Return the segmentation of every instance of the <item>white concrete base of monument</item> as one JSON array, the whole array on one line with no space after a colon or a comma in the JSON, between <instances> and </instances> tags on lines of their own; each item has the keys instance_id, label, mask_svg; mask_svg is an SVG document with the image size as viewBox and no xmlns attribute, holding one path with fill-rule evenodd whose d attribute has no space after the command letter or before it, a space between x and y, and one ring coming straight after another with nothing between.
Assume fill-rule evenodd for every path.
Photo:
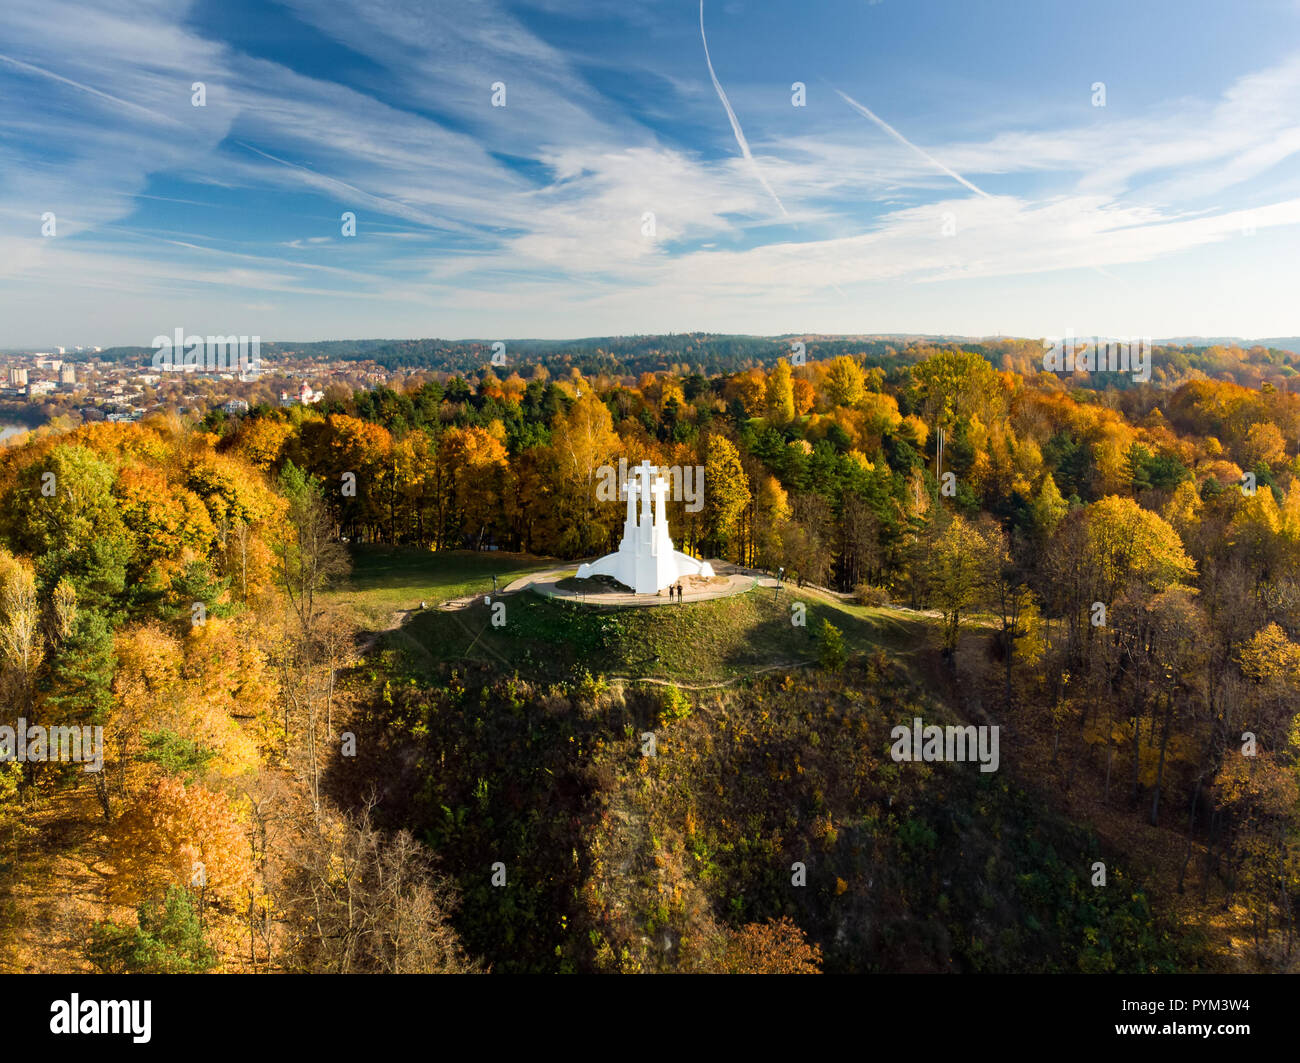
<instances>
[{"instance_id":1,"label":"white concrete base of monument","mask_svg":"<svg viewBox=\"0 0 1300 1063\"><path fill-rule=\"evenodd\" d=\"M667 526L665 498L668 486L647 461L634 471L641 479L629 478L626 487L628 503L623 537L618 550L593 562L580 565L576 577L583 579L598 575L609 576L640 594L654 594L685 576L695 575L711 579L715 574L710 564L674 550ZM638 520L636 500L639 493L642 501ZM652 495L655 503L653 517L651 513Z\"/></svg>"},{"instance_id":2,"label":"white concrete base of monument","mask_svg":"<svg viewBox=\"0 0 1300 1063\"><path fill-rule=\"evenodd\" d=\"M666 556L636 558L631 552L621 549L594 562L579 565L577 578L584 579L599 575L608 575L638 593L653 594L665 587L675 584L681 577L694 575L713 579L714 573L711 564L670 549Z\"/></svg>"}]
</instances>

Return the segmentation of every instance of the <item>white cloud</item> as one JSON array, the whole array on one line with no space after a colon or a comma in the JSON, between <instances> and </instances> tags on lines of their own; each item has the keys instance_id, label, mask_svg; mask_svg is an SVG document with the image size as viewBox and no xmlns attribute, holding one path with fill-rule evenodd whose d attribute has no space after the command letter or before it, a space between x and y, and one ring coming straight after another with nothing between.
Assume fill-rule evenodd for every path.
<instances>
[{"instance_id":1,"label":"white cloud","mask_svg":"<svg viewBox=\"0 0 1300 1063\"><path fill-rule=\"evenodd\" d=\"M0 14L5 56L0 78L25 89L28 100L0 96L0 137L20 145L50 144L0 174L0 275L28 292L45 285L50 299L20 301L8 324L37 330L58 300L85 327L142 332L130 314L203 302L283 315L287 334L298 320L334 326L332 313L303 312L323 299L421 308L411 328L426 333L476 312L546 322L565 307L569 333L684 327L691 313L720 324L843 311L845 300L886 284L901 304L905 287L934 290L951 282L1035 277L1087 267L1114 269L1186 254L1231 240L1249 212L1261 233L1298 224L1296 190L1259 181L1300 150L1300 57L1238 79L1216 100L1178 100L1140 118L1094 114L1075 128L1014 128L1010 118L987 138L918 147L857 103L856 108L897 138L885 139L853 115L825 110L796 135L745 136L706 59L742 156L719 134L715 154L639 126L575 72L573 64L495 2L435 6L416 0L292 3L299 16L382 69L382 92L311 77L200 36L184 22L186 11L162 0L91 8L68 0L8 0ZM238 245L229 240L228 208L215 202L189 212L182 234L130 224L140 200L188 201L147 191L158 175L302 204L279 230ZM679 102L696 128L717 128L716 105L701 71L697 94L657 105L666 114ZM339 240L340 211L355 210L364 239ZM769 204L774 183L792 203L789 217L776 218ZM44 210L59 214L59 237L38 237ZM490 84L507 82L508 107L490 107ZM208 107L190 107L190 84L207 83ZM678 16L662 5L639 16L650 22ZM941 237L944 211L956 216L957 236ZM569 0L534 0L553 13L571 10ZM252 291L284 293L274 304L248 300ZM655 238L641 234L646 211L655 214ZM1208 198L1248 186L1252 197ZM130 301L86 294L128 291ZM979 196L957 194L953 177Z\"/></svg>"}]
</instances>

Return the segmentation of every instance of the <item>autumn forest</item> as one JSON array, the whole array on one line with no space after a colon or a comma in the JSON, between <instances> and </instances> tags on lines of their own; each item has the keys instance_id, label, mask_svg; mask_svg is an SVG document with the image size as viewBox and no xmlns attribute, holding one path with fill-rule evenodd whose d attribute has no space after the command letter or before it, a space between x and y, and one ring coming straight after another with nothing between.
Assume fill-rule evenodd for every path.
<instances>
[{"instance_id":1,"label":"autumn forest","mask_svg":"<svg viewBox=\"0 0 1300 1063\"><path fill-rule=\"evenodd\" d=\"M103 728L102 766L10 759L0 764L0 967L9 972L1135 972L1296 970L1300 858L1300 403L1290 351L1156 347L1153 378L1043 372L1039 341L832 343L739 352L725 370L680 336L661 366L631 371L606 352L471 369L411 358L389 387L327 390L321 403L39 429L0 454L0 679L12 716L48 728ZM700 497L667 502L675 548L767 579L745 595L661 609L600 609L505 589L528 572L569 567L617 548L625 509L597 489L618 462L700 471ZM890 729L917 719L1000 728L1000 765L897 762Z\"/></svg>"}]
</instances>

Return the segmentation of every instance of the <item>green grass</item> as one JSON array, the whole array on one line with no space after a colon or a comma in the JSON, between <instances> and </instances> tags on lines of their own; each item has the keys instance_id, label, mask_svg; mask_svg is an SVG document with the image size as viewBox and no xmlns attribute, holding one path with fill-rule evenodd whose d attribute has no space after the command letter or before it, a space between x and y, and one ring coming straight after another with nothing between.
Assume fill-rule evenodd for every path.
<instances>
[{"instance_id":1,"label":"green grass","mask_svg":"<svg viewBox=\"0 0 1300 1063\"><path fill-rule=\"evenodd\" d=\"M352 606L361 625L372 628L386 627L395 611L418 609L421 599L432 605L449 599L492 592L492 575L497 575L502 589L512 580L529 572L554 568L558 561L528 555L494 552L446 551L436 553L419 548L363 545L351 548L352 571L348 580L326 595L331 601Z\"/></svg>"},{"instance_id":2,"label":"green grass","mask_svg":"<svg viewBox=\"0 0 1300 1063\"><path fill-rule=\"evenodd\" d=\"M779 602L771 589L759 588L740 595L711 601L642 608L604 609L522 593L505 598L505 625L493 627L491 609L480 600L460 611L418 613L388 639L387 648L400 651L414 670L434 670L442 665L473 661L532 678L564 679L582 673L659 678L694 686L750 675L762 669L817 659L816 633L824 617L841 630L851 653L883 646L903 657L923 639L926 625L893 610L847 606L782 590ZM792 624L794 601L806 607L803 627Z\"/></svg>"}]
</instances>

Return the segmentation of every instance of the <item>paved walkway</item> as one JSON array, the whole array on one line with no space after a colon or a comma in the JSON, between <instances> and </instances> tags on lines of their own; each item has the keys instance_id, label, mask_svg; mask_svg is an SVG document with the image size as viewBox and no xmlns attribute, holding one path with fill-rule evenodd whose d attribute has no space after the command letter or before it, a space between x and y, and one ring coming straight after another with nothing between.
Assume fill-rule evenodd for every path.
<instances>
[{"instance_id":1,"label":"paved walkway","mask_svg":"<svg viewBox=\"0 0 1300 1063\"><path fill-rule=\"evenodd\" d=\"M559 588L559 583L576 575L577 562L555 568L527 574L514 580L493 594L487 591L482 594L452 599L440 603L437 608L445 610L460 610L485 597L512 595L528 590L550 598L575 601L590 605L616 607L645 607L679 604L666 590L657 595L642 595L592 582L590 590ZM758 570L747 569L733 563L711 560L716 576L712 579L693 576L683 577L683 603L712 600L742 594L756 587L775 588L777 579ZM788 591L840 601L852 601L852 595L806 584L800 589L794 582L783 581L781 586Z\"/></svg>"},{"instance_id":2,"label":"paved walkway","mask_svg":"<svg viewBox=\"0 0 1300 1063\"><path fill-rule=\"evenodd\" d=\"M546 571L531 573L511 582L498 594L511 594L527 589L543 596L605 607L644 607L679 604L665 589L657 595L645 595L617 589L606 584L591 582L589 589L562 588L557 584L575 575L577 566L569 565ZM727 570L711 579L694 576L682 577L683 603L703 601L732 596L752 589L758 581L750 574L731 565L715 563L715 572L720 568ZM448 602L447 606L460 607L456 603Z\"/></svg>"}]
</instances>

